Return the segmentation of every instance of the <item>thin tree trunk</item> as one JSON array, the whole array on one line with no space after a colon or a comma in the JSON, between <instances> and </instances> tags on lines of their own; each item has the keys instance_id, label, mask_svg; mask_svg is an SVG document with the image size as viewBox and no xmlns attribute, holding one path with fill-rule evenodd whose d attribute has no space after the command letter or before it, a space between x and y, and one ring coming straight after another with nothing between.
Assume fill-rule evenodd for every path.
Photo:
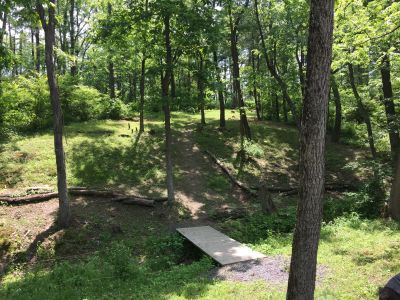
<instances>
[{"instance_id":1,"label":"thin tree trunk","mask_svg":"<svg viewBox=\"0 0 400 300\"><path fill-rule=\"evenodd\" d=\"M166 15L164 18L164 36L165 40L166 60L166 68L164 77L162 79L162 90L163 106L165 117L165 142L166 160L168 204L170 206L172 206L175 200L174 189L173 175L172 152L171 146L172 142L170 117L170 106L169 87L171 78L172 68L172 54L170 36L171 31L170 28L170 15Z\"/></svg>"},{"instance_id":2,"label":"thin tree trunk","mask_svg":"<svg viewBox=\"0 0 400 300\"><path fill-rule=\"evenodd\" d=\"M142 132L144 132L144 107L145 87L145 72L146 58L143 54L143 56L141 64L141 70L140 89L140 109L139 107L140 113L140 127L139 131Z\"/></svg>"},{"instance_id":3,"label":"thin tree trunk","mask_svg":"<svg viewBox=\"0 0 400 300\"><path fill-rule=\"evenodd\" d=\"M331 74L331 78L332 90L334 98L335 104L335 121L334 128L332 136L332 141L336 143L340 142L341 129L342 117L342 113L341 98L337 84L337 83L333 74Z\"/></svg>"},{"instance_id":4,"label":"thin tree trunk","mask_svg":"<svg viewBox=\"0 0 400 300\"><path fill-rule=\"evenodd\" d=\"M74 56L75 54L76 43L75 38L75 23L74 19L75 5L75 0L70 0L70 9L69 13L70 27L70 55ZM77 72L77 70L76 59L75 58L71 66L71 70L70 71L72 76L76 76Z\"/></svg>"},{"instance_id":5,"label":"thin tree trunk","mask_svg":"<svg viewBox=\"0 0 400 300\"><path fill-rule=\"evenodd\" d=\"M221 71L218 64L218 60L217 51L213 51L213 55L214 63L216 71L216 81L218 86L217 88L219 105L220 113L220 118L219 120L220 128L224 130L226 122L225 119L225 106L223 89L222 84L221 75L220 73Z\"/></svg>"},{"instance_id":6,"label":"thin tree trunk","mask_svg":"<svg viewBox=\"0 0 400 300\"><path fill-rule=\"evenodd\" d=\"M233 88L233 108L237 108L239 105L240 115L240 129L241 135L245 137L250 140L251 138L251 131L248 122L241 88L240 79L239 59L239 55L237 46L238 38L237 26L238 26L239 19L233 20L232 10L230 4L228 7L229 11L230 33L230 44L232 60L232 66Z\"/></svg>"},{"instance_id":7,"label":"thin tree trunk","mask_svg":"<svg viewBox=\"0 0 400 300\"><path fill-rule=\"evenodd\" d=\"M254 53L253 53L250 51L252 67L253 74L253 95L255 102L255 106L256 110L257 120L261 121L261 109L259 103L257 87L257 73L256 69Z\"/></svg>"},{"instance_id":8,"label":"thin tree trunk","mask_svg":"<svg viewBox=\"0 0 400 300\"><path fill-rule=\"evenodd\" d=\"M395 105L393 99L393 91L391 81L391 71L390 62L388 54L385 54L382 61L381 71L382 83L382 87L384 99L383 98L384 103L388 129L391 149L392 154L394 157L400 144L399 134L399 130L396 121L396 116Z\"/></svg>"},{"instance_id":9,"label":"thin tree trunk","mask_svg":"<svg viewBox=\"0 0 400 300\"><path fill-rule=\"evenodd\" d=\"M113 63L111 54L109 54L108 57L108 76L109 94L111 99L113 99L116 97L115 90L115 78L114 65ZM108 12L108 16L111 16L112 12L112 5L109 1L107 5Z\"/></svg>"},{"instance_id":10,"label":"thin tree trunk","mask_svg":"<svg viewBox=\"0 0 400 300\"><path fill-rule=\"evenodd\" d=\"M332 51L334 0L311 0L307 60L307 81L302 116L300 138L300 199L298 203L297 218L293 241L292 254L287 294L287 299L293 300L297 299L306 300L314 298L318 246L322 219L322 199L324 190L325 172L325 143L330 72Z\"/></svg>"},{"instance_id":11,"label":"thin tree trunk","mask_svg":"<svg viewBox=\"0 0 400 300\"><path fill-rule=\"evenodd\" d=\"M280 120L280 115L279 100L278 96L275 92L274 96L275 104L275 120L279 122Z\"/></svg>"},{"instance_id":12,"label":"thin tree trunk","mask_svg":"<svg viewBox=\"0 0 400 300\"><path fill-rule=\"evenodd\" d=\"M198 69L197 83L198 91L198 104L200 109L201 115L201 125L205 125L206 124L205 117L205 111L204 86L204 62L202 54L200 52L199 56Z\"/></svg>"},{"instance_id":13,"label":"thin tree trunk","mask_svg":"<svg viewBox=\"0 0 400 300\"><path fill-rule=\"evenodd\" d=\"M301 43L297 43L296 46L296 55L295 55L298 66L299 78L300 82L301 94L304 99L305 90L305 86L304 70L304 55L303 48ZM300 50L300 56L299 58L298 53Z\"/></svg>"},{"instance_id":14,"label":"thin tree trunk","mask_svg":"<svg viewBox=\"0 0 400 300\"><path fill-rule=\"evenodd\" d=\"M284 122L288 123L286 122L288 122L288 112L287 107L286 98L283 98L283 112Z\"/></svg>"},{"instance_id":15,"label":"thin tree trunk","mask_svg":"<svg viewBox=\"0 0 400 300\"><path fill-rule=\"evenodd\" d=\"M41 55L40 46L40 29L41 28L37 27L35 29L35 43L36 55L35 60L36 70L39 74L40 71L41 65L40 59Z\"/></svg>"},{"instance_id":16,"label":"thin tree trunk","mask_svg":"<svg viewBox=\"0 0 400 300\"><path fill-rule=\"evenodd\" d=\"M389 212L392 218L396 220L400 220L400 156L398 152L397 154L397 162L396 171L392 185L392 186L389 203Z\"/></svg>"},{"instance_id":17,"label":"thin tree trunk","mask_svg":"<svg viewBox=\"0 0 400 300\"><path fill-rule=\"evenodd\" d=\"M176 98L176 86L175 73L173 69L171 72L171 98L172 100Z\"/></svg>"},{"instance_id":18,"label":"thin tree trunk","mask_svg":"<svg viewBox=\"0 0 400 300\"><path fill-rule=\"evenodd\" d=\"M60 226L67 227L70 221L70 211L66 177L65 156L63 145L63 117L56 76L55 71L54 59L55 29L56 20L55 13L55 8L56 0L50 0L53 5L48 5L48 20L46 23L45 11L42 5L39 1L36 2L36 6L45 34L45 60L49 87L54 121L53 119L54 131L54 144L57 169L57 183L59 198L59 210L58 221Z\"/></svg>"},{"instance_id":19,"label":"thin tree trunk","mask_svg":"<svg viewBox=\"0 0 400 300\"><path fill-rule=\"evenodd\" d=\"M358 105L358 107L361 113L367 128L368 138L370 148L373 158L376 158L377 155L375 146L374 141L372 126L369 113L365 107L359 94L355 83L353 65L350 63L348 63L349 76L350 84Z\"/></svg>"},{"instance_id":20,"label":"thin tree trunk","mask_svg":"<svg viewBox=\"0 0 400 300\"><path fill-rule=\"evenodd\" d=\"M4 10L2 17L2 27L0 33L0 45L2 45L4 41L4 36L6 32L6 28L8 16L8 14L6 10ZM7 5L7 0L6 2L6 7Z\"/></svg>"},{"instance_id":21,"label":"thin tree trunk","mask_svg":"<svg viewBox=\"0 0 400 300\"><path fill-rule=\"evenodd\" d=\"M268 52L260 19L258 7L258 0L254 0L255 15L259 31L261 42L263 52L266 62L266 64L271 74L277 82L281 90L283 98L288 105L292 113L293 120L294 120L298 128L300 129L300 124L295 105L290 96L288 92L288 89L286 84L283 80L278 73L274 64L269 57Z\"/></svg>"}]
</instances>

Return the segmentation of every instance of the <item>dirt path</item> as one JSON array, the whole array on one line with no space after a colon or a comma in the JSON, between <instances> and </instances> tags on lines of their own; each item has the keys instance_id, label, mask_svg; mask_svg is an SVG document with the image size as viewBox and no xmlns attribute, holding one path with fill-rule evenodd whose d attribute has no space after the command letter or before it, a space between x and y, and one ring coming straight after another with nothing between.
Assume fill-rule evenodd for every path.
<instances>
[{"instance_id":1,"label":"dirt path","mask_svg":"<svg viewBox=\"0 0 400 300\"><path fill-rule=\"evenodd\" d=\"M224 194L216 191L209 187L209 178L213 176L222 176L216 166L214 166L207 156L199 149L194 140L194 134L195 126L188 125L184 130L179 132L175 142L175 172L178 171L179 175L175 183L176 189L176 197L181 204L186 208L191 215L192 220L198 223L206 222L211 212L216 209L228 208L237 206L244 203L246 196L241 192L232 187Z\"/></svg>"}]
</instances>

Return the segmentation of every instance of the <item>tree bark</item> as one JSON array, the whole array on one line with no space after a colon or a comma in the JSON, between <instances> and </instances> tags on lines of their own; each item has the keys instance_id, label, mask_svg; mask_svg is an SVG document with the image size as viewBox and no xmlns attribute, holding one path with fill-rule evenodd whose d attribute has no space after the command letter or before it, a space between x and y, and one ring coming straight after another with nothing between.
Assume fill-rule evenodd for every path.
<instances>
[{"instance_id":1,"label":"tree bark","mask_svg":"<svg viewBox=\"0 0 400 300\"><path fill-rule=\"evenodd\" d=\"M225 117L225 106L223 89L222 84L221 75L220 73L221 71L218 64L218 59L217 52L215 49L213 52L213 56L216 73L217 90L218 96L220 115L219 122L221 130L222 129L224 129L226 124Z\"/></svg>"},{"instance_id":2,"label":"tree bark","mask_svg":"<svg viewBox=\"0 0 400 300\"><path fill-rule=\"evenodd\" d=\"M250 127L248 123L243 96L241 88L240 80L239 55L237 46L238 38L238 25L240 20L241 14L234 19L232 12L231 3L228 6L229 13L230 35L230 44L232 60L232 66L233 88L233 108L239 107L240 113L240 128L241 136L251 140L251 132ZM248 1L245 3L248 4Z\"/></svg>"},{"instance_id":3,"label":"tree bark","mask_svg":"<svg viewBox=\"0 0 400 300\"><path fill-rule=\"evenodd\" d=\"M393 157L397 152L397 150L400 144L399 133L399 129L396 122L396 116L395 105L393 99L393 92L391 80L391 71L390 62L388 54L385 54L382 61L381 70L382 86L384 101L385 110L387 121L391 150Z\"/></svg>"},{"instance_id":4,"label":"tree bark","mask_svg":"<svg viewBox=\"0 0 400 300\"><path fill-rule=\"evenodd\" d=\"M144 132L144 107L145 87L145 72L146 58L147 57L143 56L141 64L141 69L140 88L140 104L139 108L140 112L140 127L139 131L142 132Z\"/></svg>"},{"instance_id":5,"label":"tree bark","mask_svg":"<svg viewBox=\"0 0 400 300\"><path fill-rule=\"evenodd\" d=\"M398 152L397 155L397 162L396 171L392 185L389 203L389 212L392 218L396 220L400 220L400 156Z\"/></svg>"},{"instance_id":6,"label":"tree bark","mask_svg":"<svg viewBox=\"0 0 400 300\"><path fill-rule=\"evenodd\" d=\"M54 56L55 32L56 17L55 16L55 8L56 0L50 0L51 4L54 4L48 6L48 19L46 23L45 11L42 5L39 1L36 2L36 6L45 34L45 60L53 114L54 145L57 169L57 183L59 198L59 207L58 222L61 227L68 227L70 222L70 213L69 200L67 186L65 162L65 154L63 144L63 117L57 82L55 71Z\"/></svg>"},{"instance_id":7,"label":"tree bark","mask_svg":"<svg viewBox=\"0 0 400 300\"><path fill-rule=\"evenodd\" d=\"M169 87L171 79L172 69L172 54L170 36L171 31L170 26L170 15L168 14L163 17L164 27L165 48L166 52L165 60L166 62L166 66L165 73L162 79L162 91L163 107L165 118L165 145L167 180L168 206L172 206L175 201L174 188L173 175L172 152L172 143L170 115L170 106Z\"/></svg>"},{"instance_id":8,"label":"tree bark","mask_svg":"<svg viewBox=\"0 0 400 300\"><path fill-rule=\"evenodd\" d=\"M258 5L258 0L254 0L255 15L259 31L261 41L262 49L266 62L267 67L274 78L277 82L281 90L284 101L288 104L292 114L293 119L300 130L300 124L295 105L290 96L288 92L288 89L286 84L278 73L275 65L269 57L267 49L261 22L259 14Z\"/></svg>"},{"instance_id":9,"label":"tree bark","mask_svg":"<svg viewBox=\"0 0 400 300\"><path fill-rule=\"evenodd\" d=\"M359 94L355 83L353 65L350 63L348 63L349 77L351 87L354 95L356 99L359 110L362 116L367 128L368 138L370 148L372 156L375 159L377 155L375 146L371 121L369 113L365 107Z\"/></svg>"},{"instance_id":10,"label":"tree bark","mask_svg":"<svg viewBox=\"0 0 400 300\"><path fill-rule=\"evenodd\" d=\"M342 115L341 97L340 95L336 80L333 74L331 74L331 80L332 90L334 98L335 104L335 120L334 129L332 135L332 141L336 143L338 143L340 140L341 131Z\"/></svg>"},{"instance_id":11,"label":"tree bark","mask_svg":"<svg viewBox=\"0 0 400 300\"><path fill-rule=\"evenodd\" d=\"M300 144L300 199L298 203L297 218L293 241L292 254L287 294L287 299L298 299L305 300L314 298L318 246L322 217L322 198L324 190L325 170L325 143L330 72L332 51L334 0L311 0L307 59L306 88L301 121Z\"/></svg>"}]
</instances>

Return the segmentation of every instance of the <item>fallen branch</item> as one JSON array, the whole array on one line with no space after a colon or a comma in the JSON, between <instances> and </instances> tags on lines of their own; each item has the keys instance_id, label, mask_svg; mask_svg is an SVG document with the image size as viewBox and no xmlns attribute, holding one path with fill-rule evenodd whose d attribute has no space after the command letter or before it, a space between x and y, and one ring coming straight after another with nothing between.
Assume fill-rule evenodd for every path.
<instances>
[{"instance_id":1,"label":"fallen branch","mask_svg":"<svg viewBox=\"0 0 400 300\"><path fill-rule=\"evenodd\" d=\"M228 168L217 158L210 152L206 150L205 152L208 156L212 157L211 158L220 168L228 177L232 182L233 183L244 191L252 196L258 196L256 195L258 194L248 187L243 183L235 178L230 172Z\"/></svg>"}]
</instances>

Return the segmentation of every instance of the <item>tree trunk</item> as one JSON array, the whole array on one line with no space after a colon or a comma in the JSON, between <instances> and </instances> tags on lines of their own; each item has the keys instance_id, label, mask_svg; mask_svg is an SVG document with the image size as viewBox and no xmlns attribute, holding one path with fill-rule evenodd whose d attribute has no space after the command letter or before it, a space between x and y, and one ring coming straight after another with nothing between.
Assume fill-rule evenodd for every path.
<instances>
[{"instance_id":1,"label":"tree trunk","mask_svg":"<svg viewBox=\"0 0 400 300\"><path fill-rule=\"evenodd\" d=\"M288 113L286 100L287 99L283 98L283 112L284 122L286 122L287 124L288 120Z\"/></svg>"},{"instance_id":2,"label":"tree trunk","mask_svg":"<svg viewBox=\"0 0 400 300\"><path fill-rule=\"evenodd\" d=\"M270 60L267 49L263 31L260 19L258 7L258 0L254 0L255 15L259 31L263 53L266 61L266 64L271 74L277 82L280 88L285 102L287 102L292 113L293 119L300 130L300 123L297 114L295 105L290 96L288 92L288 89L286 84L280 76L277 71L274 63Z\"/></svg>"},{"instance_id":3,"label":"tree trunk","mask_svg":"<svg viewBox=\"0 0 400 300\"><path fill-rule=\"evenodd\" d=\"M385 54L383 58L381 67L382 87L384 99L383 98L384 103L388 129L391 149L392 154L394 157L400 144L399 134L399 130L396 121L396 116L395 105L393 99L393 91L391 81L391 71L390 62L388 54Z\"/></svg>"},{"instance_id":4,"label":"tree trunk","mask_svg":"<svg viewBox=\"0 0 400 300\"><path fill-rule=\"evenodd\" d=\"M176 98L176 86L175 73L173 69L171 71L171 78L170 82L171 88L171 98L172 100Z\"/></svg>"},{"instance_id":5,"label":"tree trunk","mask_svg":"<svg viewBox=\"0 0 400 300\"><path fill-rule=\"evenodd\" d=\"M145 87L145 70L146 58L147 57L143 56L141 64L141 70L140 89L140 108L139 106L140 114L140 127L139 131L142 132L144 132L144 107Z\"/></svg>"},{"instance_id":6,"label":"tree trunk","mask_svg":"<svg viewBox=\"0 0 400 300\"><path fill-rule=\"evenodd\" d=\"M325 143L330 72L332 51L334 0L311 0L307 61L307 79L302 115L300 138L300 199L298 203L297 218L293 241L292 254L287 294L287 299L298 299L305 300L314 298L318 246L322 217L322 198L324 190L325 170Z\"/></svg>"},{"instance_id":7,"label":"tree trunk","mask_svg":"<svg viewBox=\"0 0 400 300\"><path fill-rule=\"evenodd\" d=\"M109 54L108 57L108 76L109 94L111 99L113 99L116 97L115 90L115 78L114 65L113 63L111 54ZM112 12L112 5L109 1L107 6L108 12L108 16L111 16Z\"/></svg>"},{"instance_id":8,"label":"tree trunk","mask_svg":"<svg viewBox=\"0 0 400 300\"><path fill-rule=\"evenodd\" d=\"M55 71L54 59L55 29L56 20L55 13L55 8L56 0L50 0L53 5L48 5L48 21L46 22L45 12L42 4L38 1L36 2L36 6L45 34L45 60L52 107L54 128L54 144L57 169L57 183L59 198L59 210L58 221L60 226L67 227L70 221L70 211L66 177L65 156L63 145L63 117L56 76Z\"/></svg>"},{"instance_id":9,"label":"tree trunk","mask_svg":"<svg viewBox=\"0 0 400 300\"><path fill-rule=\"evenodd\" d=\"M71 56L75 56L76 41L75 40L75 23L74 19L75 5L75 0L70 0L70 8L69 15L70 23L69 21L70 29L70 54ZM71 70L70 71L72 76L76 76L77 72L76 58L75 58L71 66Z\"/></svg>"},{"instance_id":10,"label":"tree trunk","mask_svg":"<svg viewBox=\"0 0 400 300\"><path fill-rule=\"evenodd\" d=\"M4 41L4 36L6 32L7 19L8 17L7 9L5 9L2 16L2 27L0 33L0 45L2 45ZM7 0L6 2L6 7L7 5Z\"/></svg>"},{"instance_id":11,"label":"tree trunk","mask_svg":"<svg viewBox=\"0 0 400 300\"><path fill-rule=\"evenodd\" d=\"M337 83L333 74L331 74L331 80L332 88L335 104L335 120L334 129L332 135L332 141L336 143L340 142L341 129L342 117L342 113L341 98L337 84Z\"/></svg>"},{"instance_id":12,"label":"tree trunk","mask_svg":"<svg viewBox=\"0 0 400 300\"><path fill-rule=\"evenodd\" d=\"M389 212L392 218L396 220L400 220L400 156L398 152L397 154L397 162L396 171L392 185L392 186L389 203Z\"/></svg>"},{"instance_id":13,"label":"tree trunk","mask_svg":"<svg viewBox=\"0 0 400 300\"><path fill-rule=\"evenodd\" d=\"M350 82L352 90L357 102L360 113L361 113L367 128L368 137L371 153L374 159L375 159L377 155L375 146L374 141L372 126L369 113L365 107L359 94L355 83L353 65L350 63L348 63L349 77Z\"/></svg>"},{"instance_id":14,"label":"tree trunk","mask_svg":"<svg viewBox=\"0 0 400 300\"><path fill-rule=\"evenodd\" d=\"M252 65L253 77L253 96L254 96L256 112L257 120L261 121L261 109L258 97L257 84L257 73L256 69L254 53L253 53L250 51Z\"/></svg>"},{"instance_id":15,"label":"tree trunk","mask_svg":"<svg viewBox=\"0 0 400 300\"><path fill-rule=\"evenodd\" d=\"M201 125L205 125L206 124L205 117L205 111L204 86L204 62L202 54L200 52L199 56L198 69L197 83L198 93L198 104L200 109L201 115Z\"/></svg>"},{"instance_id":16,"label":"tree trunk","mask_svg":"<svg viewBox=\"0 0 400 300\"><path fill-rule=\"evenodd\" d=\"M277 94L275 93L274 93L275 109L275 119L278 123L280 120L280 114L279 99Z\"/></svg>"},{"instance_id":17,"label":"tree trunk","mask_svg":"<svg viewBox=\"0 0 400 300\"><path fill-rule=\"evenodd\" d=\"M36 53L35 62L36 70L39 74L40 71L41 65L40 59L41 55L40 46L40 29L41 28L37 27L35 29L35 45Z\"/></svg>"},{"instance_id":18,"label":"tree trunk","mask_svg":"<svg viewBox=\"0 0 400 300\"><path fill-rule=\"evenodd\" d=\"M305 86L304 70L304 56L303 47L301 43L297 42L296 47L296 59L298 66L299 78L300 82L301 94L304 99L305 90ZM300 56L299 58L298 53L300 50Z\"/></svg>"},{"instance_id":19,"label":"tree trunk","mask_svg":"<svg viewBox=\"0 0 400 300\"><path fill-rule=\"evenodd\" d=\"M243 136L250 140L251 138L251 131L248 122L242 93L240 81L239 56L237 45L238 39L237 24L239 20L237 18L234 22L230 4L228 8L229 10L230 34L230 44L232 60L232 66L233 88L233 108L239 107L240 113L240 128L241 136Z\"/></svg>"},{"instance_id":20,"label":"tree trunk","mask_svg":"<svg viewBox=\"0 0 400 300\"><path fill-rule=\"evenodd\" d=\"M169 87L171 78L172 68L172 54L170 36L171 31L170 28L170 15L166 15L163 19L164 23L164 36L165 40L166 60L166 68L164 77L162 79L162 90L163 106L165 117L165 141L167 181L168 205L172 206L175 200L174 190L173 175L172 152L172 145L170 114L170 106Z\"/></svg>"},{"instance_id":21,"label":"tree trunk","mask_svg":"<svg viewBox=\"0 0 400 300\"><path fill-rule=\"evenodd\" d=\"M213 51L213 55L214 63L216 71L216 81L218 86L217 87L219 105L220 113L220 118L219 120L220 128L224 130L226 122L225 119L225 106L223 89L222 84L221 75L220 73L221 71L218 64L218 60L217 51Z\"/></svg>"}]
</instances>

